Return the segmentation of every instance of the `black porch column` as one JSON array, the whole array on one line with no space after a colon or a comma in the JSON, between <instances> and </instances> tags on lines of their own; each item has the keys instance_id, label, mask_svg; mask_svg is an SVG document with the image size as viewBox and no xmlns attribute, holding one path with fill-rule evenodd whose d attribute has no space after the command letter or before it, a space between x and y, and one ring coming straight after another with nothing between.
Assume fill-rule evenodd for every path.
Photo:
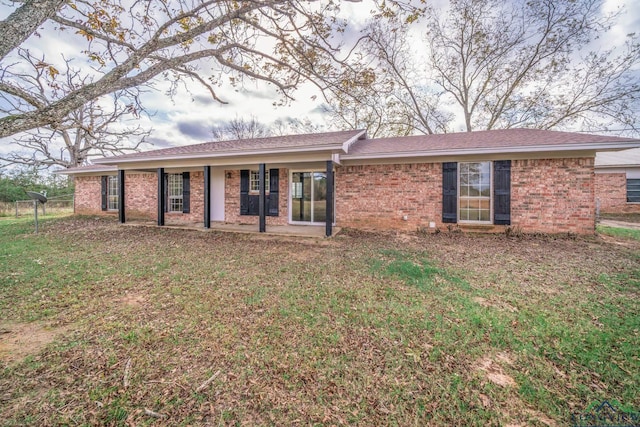
<instances>
[{"instance_id":1,"label":"black porch column","mask_svg":"<svg viewBox=\"0 0 640 427\"><path fill-rule=\"evenodd\" d=\"M326 229L325 233L326 237L331 237L332 233L333 214L334 200L334 179L333 162L330 160L328 160L326 166Z\"/></svg>"},{"instance_id":2,"label":"black porch column","mask_svg":"<svg viewBox=\"0 0 640 427\"><path fill-rule=\"evenodd\" d=\"M211 206L210 205L211 168L210 166L209 166L204 166L204 228L210 228L211 211L210 210Z\"/></svg>"},{"instance_id":3,"label":"black porch column","mask_svg":"<svg viewBox=\"0 0 640 427\"><path fill-rule=\"evenodd\" d=\"M157 216L157 226L164 226L165 222L165 208L164 210L165 204L165 177L164 168L158 168L157 170L158 184L157 189L158 187L157 201L158 199Z\"/></svg>"},{"instance_id":4,"label":"black porch column","mask_svg":"<svg viewBox=\"0 0 640 427\"><path fill-rule=\"evenodd\" d=\"M119 223L124 224L126 219L125 212L125 197L126 199L125 190L125 170L118 170L118 195Z\"/></svg>"},{"instance_id":5,"label":"black porch column","mask_svg":"<svg viewBox=\"0 0 640 427\"><path fill-rule=\"evenodd\" d=\"M261 163L259 166L259 232L266 232L266 187L265 183L266 173L265 164Z\"/></svg>"}]
</instances>

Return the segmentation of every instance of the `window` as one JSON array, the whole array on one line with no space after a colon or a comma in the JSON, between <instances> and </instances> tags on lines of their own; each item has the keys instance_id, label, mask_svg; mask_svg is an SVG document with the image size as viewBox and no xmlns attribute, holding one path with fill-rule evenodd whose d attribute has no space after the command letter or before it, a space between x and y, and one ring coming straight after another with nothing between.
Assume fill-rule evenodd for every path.
<instances>
[{"instance_id":1,"label":"window","mask_svg":"<svg viewBox=\"0 0 640 427\"><path fill-rule=\"evenodd\" d=\"M640 179L627 179L627 183L626 187L627 193L627 202L632 203L640 203Z\"/></svg>"},{"instance_id":2,"label":"window","mask_svg":"<svg viewBox=\"0 0 640 427\"><path fill-rule=\"evenodd\" d=\"M251 170L250 173L250 186L249 188L250 192L259 192L259 171ZM269 170L265 170L265 190L268 194L270 191L270 177Z\"/></svg>"},{"instance_id":3,"label":"window","mask_svg":"<svg viewBox=\"0 0 640 427\"><path fill-rule=\"evenodd\" d=\"M459 163L459 221L487 222L491 222L491 162L470 162L470 163Z\"/></svg>"},{"instance_id":4,"label":"window","mask_svg":"<svg viewBox=\"0 0 640 427\"><path fill-rule=\"evenodd\" d=\"M167 174L168 198L168 212L183 212L183 179L182 174Z\"/></svg>"},{"instance_id":5,"label":"window","mask_svg":"<svg viewBox=\"0 0 640 427\"><path fill-rule=\"evenodd\" d=\"M107 210L118 210L119 206L118 205L118 176L107 176Z\"/></svg>"}]
</instances>

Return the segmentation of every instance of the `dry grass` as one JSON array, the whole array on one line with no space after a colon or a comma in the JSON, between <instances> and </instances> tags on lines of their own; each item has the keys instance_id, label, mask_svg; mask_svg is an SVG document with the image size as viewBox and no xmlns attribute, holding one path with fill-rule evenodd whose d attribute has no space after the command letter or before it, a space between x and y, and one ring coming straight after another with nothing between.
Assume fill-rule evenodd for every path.
<instances>
[{"instance_id":1,"label":"dry grass","mask_svg":"<svg viewBox=\"0 0 640 427\"><path fill-rule=\"evenodd\" d=\"M417 235L371 234L348 231L331 240L268 239L258 236L119 226L109 219L70 218L44 223L44 233L34 237L27 222L0 222L0 322L7 331L26 324L52 332L50 344L21 354L5 349L0 380L0 409L4 425L110 424L231 425L562 425L593 401L613 398L629 409L640 408L639 312L640 242L593 238L474 236L459 234Z\"/></svg>"}]
</instances>

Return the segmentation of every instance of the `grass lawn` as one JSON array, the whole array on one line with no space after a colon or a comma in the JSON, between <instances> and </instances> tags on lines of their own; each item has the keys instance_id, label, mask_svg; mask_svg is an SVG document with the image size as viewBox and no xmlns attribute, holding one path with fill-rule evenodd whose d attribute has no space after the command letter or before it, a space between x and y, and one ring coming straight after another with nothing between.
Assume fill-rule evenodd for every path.
<instances>
[{"instance_id":1,"label":"grass lawn","mask_svg":"<svg viewBox=\"0 0 640 427\"><path fill-rule=\"evenodd\" d=\"M33 235L33 223L25 220L0 220L0 412L2 425L387 425L566 425L593 403L608 399L621 411L640 411L640 242L611 236L578 238L459 234L405 235L346 232L330 240L311 240L117 225L113 219L73 217L43 221L40 234Z\"/></svg>"}]
</instances>

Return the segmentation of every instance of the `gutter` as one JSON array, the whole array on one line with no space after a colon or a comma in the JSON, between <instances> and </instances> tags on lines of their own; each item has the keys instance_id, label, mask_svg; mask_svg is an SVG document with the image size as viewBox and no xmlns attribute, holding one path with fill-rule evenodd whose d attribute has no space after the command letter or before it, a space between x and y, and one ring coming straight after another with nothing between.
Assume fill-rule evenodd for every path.
<instances>
[{"instance_id":1,"label":"gutter","mask_svg":"<svg viewBox=\"0 0 640 427\"><path fill-rule=\"evenodd\" d=\"M464 149L446 149L422 151L405 151L399 152L355 154L346 154L341 156L342 160L362 160L385 159L416 157L435 157L469 155L499 154L522 153L549 152L568 151L591 151L623 149L640 147L640 140L633 145L628 142L624 143L617 142L605 143L560 144L554 145L521 146L507 147L476 148Z\"/></svg>"},{"instance_id":2,"label":"gutter","mask_svg":"<svg viewBox=\"0 0 640 427\"><path fill-rule=\"evenodd\" d=\"M328 151L332 153L342 151L343 144L333 144L329 145L324 145L305 148L297 148L295 149L285 148L266 150L243 150L216 152L215 151L195 153L178 154L167 156L158 155L154 156L133 157L124 159L116 157L110 158L105 158L94 160L94 163L108 165L115 164L140 162L159 161L181 160L188 159L197 159L218 157L222 158L231 157L239 157L260 155L283 154L311 153Z\"/></svg>"}]
</instances>

